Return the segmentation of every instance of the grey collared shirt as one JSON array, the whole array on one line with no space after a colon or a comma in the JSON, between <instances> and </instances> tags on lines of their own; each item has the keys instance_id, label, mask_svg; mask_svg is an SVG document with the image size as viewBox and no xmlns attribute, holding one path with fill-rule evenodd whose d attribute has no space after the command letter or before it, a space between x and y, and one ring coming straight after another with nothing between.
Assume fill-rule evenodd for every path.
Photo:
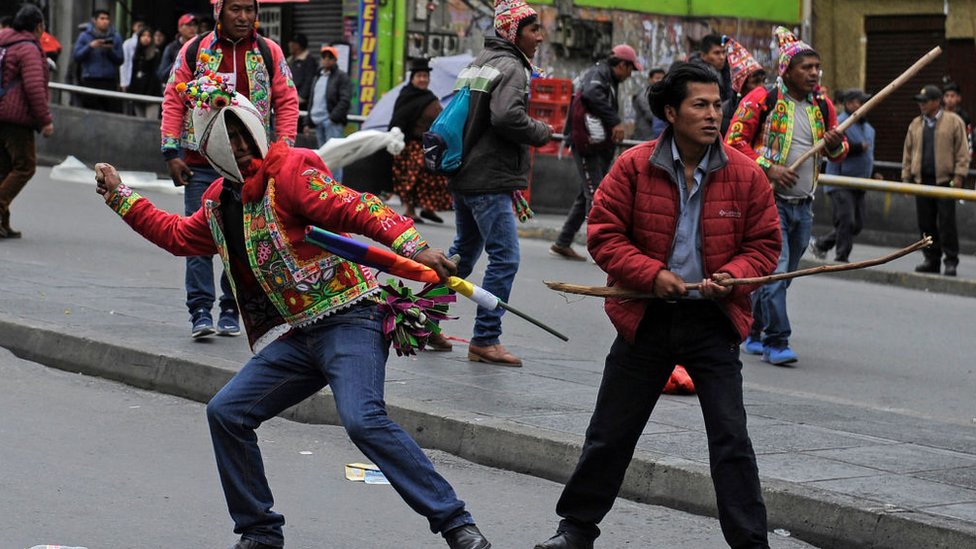
<instances>
[{"instance_id":1,"label":"grey collared shirt","mask_svg":"<svg viewBox=\"0 0 976 549\"><path fill-rule=\"evenodd\" d=\"M668 260L668 270L679 276L687 283L700 282L704 277L704 272L701 251L701 222L703 195L702 185L705 180L711 148L707 149L693 174L694 182L690 190L687 188L684 173L684 165L673 138L671 148L675 168L676 182L679 192L679 216L671 251ZM690 291L686 297L693 299L701 299L701 294L697 291Z\"/></svg>"}]
</instances>

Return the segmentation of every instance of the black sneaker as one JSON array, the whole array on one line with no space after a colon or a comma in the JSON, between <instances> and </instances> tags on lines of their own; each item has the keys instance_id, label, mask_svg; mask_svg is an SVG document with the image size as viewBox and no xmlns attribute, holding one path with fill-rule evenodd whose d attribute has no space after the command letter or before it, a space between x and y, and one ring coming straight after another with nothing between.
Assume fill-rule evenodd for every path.
<instances>
[{"instance_id":1,"label":"black sneaker","mask_svg":"<svg viewBox=\"0 0 976 549\"><path fill-rule=\"evenodd\" d=\"M226 309L220 313L217 325L216 334L222 336L237 336L241 334L241 330L238 318L238 311L231 309Z\"/></svg>"},{"instance_id":2,"label":"black sneaker","mask_svg":"<svg viewBox=\"0 0 976 549\"><path fill-rule=\"evenodd\" d=\"M211 335L215 333L212 316L209 310L200 308L191 315L192 328L191 331L191 335L193 339L200 339Z\"/></svg>"},{"instance_id":3,"label":"black sneaker","mask_svg":"<svg viewBox=\"0 0 976 549\"><path fill-rule=\"evenodd\" d=\"M811 237L809 241L808 249L815 258L819 260L825 260L827 252L819 247L815 237Z\"/></svg>"}]
</instances>

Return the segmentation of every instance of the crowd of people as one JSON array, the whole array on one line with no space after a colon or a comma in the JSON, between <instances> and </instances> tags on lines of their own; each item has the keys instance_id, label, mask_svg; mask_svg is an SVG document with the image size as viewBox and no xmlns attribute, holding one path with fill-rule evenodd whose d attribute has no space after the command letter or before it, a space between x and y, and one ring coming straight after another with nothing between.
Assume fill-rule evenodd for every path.
<instances>
[{"instance_id":1,"label":"crowd of people","mask_svg":"<svg viewBox=\"0 0 976 549\"><path fill-rule=\"evenodd\" d=\"M470 275L483 254L488 256L482 287L507 302L521 262L516 223L529 182L529 149L550 143L555 128L528 115L533 59L544 38L539 14L523 0L496 0L492 28L479 55L460 73L458 86L470 90L461 168L448 176L427 171L420 139L442 108L429 88L431 67L425 58L412 61L388 127L404 132L406 147L394 160L389 176L405 210L400 215L375 196L348 189L313 150L293 147L300 132L315 136L318 147L344 134L353 90L335 45L322 45L316 60L302 34L290 39L287 51L258 33L259 3L254 0L215 0L211 24L189 13L180 17L172 44L137 19L123 42L106 10L96 10L72 49L82 85L163 96L160 112L133 106L132 114L160 119L161 154L174 184L185 188L185 215L164 213L126 185L109 163L96 165L97 193L133 230L175 255L186 256L185 292L192 338L245 333L254 355L206 406L218 471L240 549L281 548L284 517L275 511L255 431L261 423L330 384L342 422L353 442L380 467L402 498L454 549L486 549L491 546L460 499L409 435L387 416L383 398L384 369L389 350L374 272L304 242L306 225L364 235L435 270L440 278ZM814 47L780 26L775 79L733 38L707 34L689 61L649 70L646 85L633 98L641 144L616 155L627 130L620 114L619 85L644 68L634 47L620 43L578 79L565 129L579 177L579 192L550 254L569 261L587 259L570 245L586 222L587 252L607 275L607 285L651 292L655 299L607 298L606 312L617 333L608 350L602 382L578 463L556 504L559 526L537 549L592 549L603 517L610 511L642 431L676 363L686 367L701 401L720 523L730 547L768 548L766 513L743 403L740 349L776 366L796 363L787 304L788 279L757 286L730 286L725 281L794 271L805 251L846 263L865 218L863 191L829 187L834 230L818 238L812 235L812 205L820 172L873 178L874 129L863 116L841 132L840 125L871 97L858 88L840 93L841 115L820 83L821 57ZM0 102L0 239L21 236L10 224L10 204L35 170L34 132L54 133L46 86L50 74L41 41L46 28L41 10L27 4L0 34L6 55L1 82L19 81ZM912 183L959 188L965 179L972 152L972 132L955 83L925 86L915 98L922 112L907 129L901 178ZM954 200L917 198L919 231L937 237L917 271L955 276L958 258ZM469 361L518 368L523 360L502 344L504 309L477 308L467 352ZM448 253L431 247L416 228L425 221L443 222L436 211L454 210L455 236ZM89 95L84 107L112 111L124 104ZM427 333L423 340L435 350L451 350L451 342ZM212 259L216 254L223 267L217 299ZM823 140L823 154L805 155Z\"/></svg>"}]
</instances>

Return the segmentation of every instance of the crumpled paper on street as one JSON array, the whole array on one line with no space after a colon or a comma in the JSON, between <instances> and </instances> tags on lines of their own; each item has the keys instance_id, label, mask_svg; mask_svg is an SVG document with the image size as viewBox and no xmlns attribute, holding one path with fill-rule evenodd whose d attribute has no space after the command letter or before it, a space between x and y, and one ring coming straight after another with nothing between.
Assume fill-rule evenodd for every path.
<instances>
[{"instance_id":1,"label":"crumpled paper on street","mask_svg":"<svg viewBox=\"0 0 976 549\"><path fill-rule=\"evenodd\" d=\"M150 190L167 193L183 194L183 187L175 187L170 179L160 179L154 172L134 171L120 171L119 174L122 180L128 187L138 190ZM95 176L94 169L70 154L64 161L52 168L50 176L52 179L86 184L95 185Z\"/></svg>"},{"instance_id":2,"label":"crumpled paper on street","mask_svg":"<svg viewBox=\"0 0 976 549\"><path fill-rule=\"evenodd\" d=\"M394 127L388 131L374 130L365 130L356 132L344 138L332 138L316 151L319 156L330 170L337 170L369 156L378 151L385 148L391 155L397 156L404 148L404 135L398 127Z\"/></svg>"}]
</instances>

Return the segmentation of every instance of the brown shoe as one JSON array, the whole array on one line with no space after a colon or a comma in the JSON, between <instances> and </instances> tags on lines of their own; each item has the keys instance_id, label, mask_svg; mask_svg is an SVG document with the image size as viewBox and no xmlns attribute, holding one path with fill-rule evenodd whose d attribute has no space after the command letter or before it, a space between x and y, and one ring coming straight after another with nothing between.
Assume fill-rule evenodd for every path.
<instances>
[{"instance_id":1,"label":"brown shoe","mask_svg":"<svg viewBox=\"0 0 976 549\"><path fill-rule=\"evenodd\" d=\"M549 253L551 255L574 261L586 261L585 257L579 254L570 246L564 246L557 244L553 244L550 248Z\"/></svg>"},{"instance_id":2,"label":"brown shoe","mask_svg":"<svg viewBox=\"0 0 976 549\"><path fill-rule=\"evenodd\" d=\"M521 359L507 351L501 344L497 344L488 346L478 346L471 344L469 346L468 357L469 361L481 362L504 366L521 367L522 363Z\"/></svg>"},{"instance_id":3,"label":"brown shoe","mask_svg":"<svg viewBox=\"0 0 976 549\"><path fill-rule=\"evenodd\" d=\"M453 348L453 344L441 333L430 334L426 343L425 350L440 352L450 352Z\"/></svg>"}]
</instances>

